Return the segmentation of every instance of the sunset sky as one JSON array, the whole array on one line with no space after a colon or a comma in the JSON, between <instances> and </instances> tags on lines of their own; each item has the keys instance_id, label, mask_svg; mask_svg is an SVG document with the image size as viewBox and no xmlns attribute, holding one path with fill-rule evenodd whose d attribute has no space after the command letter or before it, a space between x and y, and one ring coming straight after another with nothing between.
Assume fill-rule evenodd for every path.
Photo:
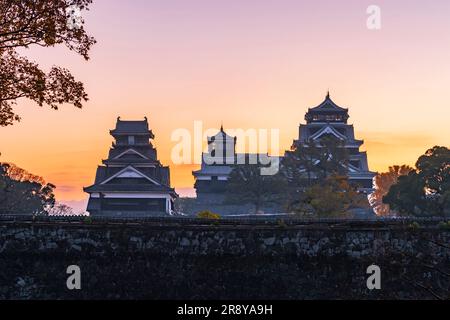
<instances>
[{"instance_id":1,"label":"sunset sky","mask_svg":"<svg viewBox=\"0 0 450 320\"><path fill-rule=\"evenodd\" d=\"M194 165L172 165L170 157L172 146L171 133L178 128L193 129L194 120L203 121L204 128L219 127L222 121L226 128L280 128L280 150L272 150L273 154L282 153L298 136L298 128L308 107L316 106L323 100L328 88L335 103L350 109L350 123L354 124L357 138L366 140L363 149L368 151L370 170L383 171L393 164L412 164L426 149L435 145L450 146L450 1L375 0L310 1L290 0L131 0L95 0L89 12L84 12L86 30L98 40L91 53L91 60L87 62L64 47L30 49L20 51L47 69L52 65L67 67L85 86L90 98L82 110L67 105L57 111L39 107L25 100L19 100L15 109L23 118L22 122L0 129L0 161L12 162L56 185L57 199L64 201L80 201L87 197L81 187L92 184L97 166L107 155L112 139L109 133L119 115L124 119L142 119L146 115L154 133L159 159L171 168L172 185L183 194L192 194ZM381 30L370 30L366 27L367 7L376 3L381 9Z\"/></svg>"}]
</instances>

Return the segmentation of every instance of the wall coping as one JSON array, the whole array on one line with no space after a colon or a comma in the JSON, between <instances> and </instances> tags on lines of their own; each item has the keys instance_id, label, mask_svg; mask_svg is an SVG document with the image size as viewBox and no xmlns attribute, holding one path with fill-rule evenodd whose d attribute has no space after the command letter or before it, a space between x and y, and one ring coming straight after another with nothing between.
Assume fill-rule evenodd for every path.
<instances>
[{"instance_id":1,"label":"wall coping","mask_svg":"<svg viewBox=\"0 0 450 320\"><path fill-rule=\"evenodd\" d=\"M401 229L410 228L413 223L419 224L419 229L438 229L444 231L450 229L445 229L439 228L439 222L450 222L450 217L427 217L375 218L366 219L348 218L293 218L289 217L267 218L260 217L244 218L224 218L216 220L187 217L99 217L73 216L66 216L62 217L50 216L10 215L0 215L0 227L14 225L33 226L78 227L99 228L106 227L110 228L119 227L129 227L133 228L148 227L176 229L182 228L219 230L233 229L231 230L248 229L284 229L288 230L295 229L341 229L345 230L354 229L380 230L385 229Z\"/></svg>"}]
</instances>

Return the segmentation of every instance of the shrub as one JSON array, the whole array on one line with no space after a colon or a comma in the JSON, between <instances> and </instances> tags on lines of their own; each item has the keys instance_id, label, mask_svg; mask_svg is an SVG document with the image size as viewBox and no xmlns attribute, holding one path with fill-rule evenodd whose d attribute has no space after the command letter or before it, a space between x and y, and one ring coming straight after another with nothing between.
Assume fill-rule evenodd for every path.
<instances>
[{"instance_id":1,"label":"shrub","mask_svg":"<svg viewBox=\"0 0 450 320\"><path fill-rule=\"evenodd\" d=\"M440 227L438 228L450 230L450 221L445 222L441 221L443 222L440 222L438 226Z\"/></svg>"},{"instance_id":2,"label":"shrub","mask_svg":"<svg viewBox=\"0 0 450 320\"><path fill-rule=\"evenodd\" d=\"M93 220L92 221L92 217L88 216L86 217L84 217L83 222L86 224L91 224Z\"/></svg>"},{"instance_id":3,"label":"shrub","mask_svg":"<svg viewBox=\"0 0 450 320\"><path fill-rule=\"evenodd\" d=\"M413 222L409 224L408 227L410 229L413 231L418 230L420 228L420 224L417 222Z\"/></svg>"},{"instance_id":4,"label":"shrub","mask_svg":"<svg viewBox=\"0 0 450 320\"><path fill-rule=\"evenodd\" d=\"M208 210L205 210L198 213L197 214L197 218L208 219L212 219L217 220L221 218L222 217L218 214L212 212Z\"/></svg>"},{"instance_id":5,"label":"shrub","mask_svg":"<svg viewBox=\"0 0 450 320\"><path fill-rule=\"evenodd\" d=\"M279 219L278 218L277 223L280 228L286 228L287 226L287 225L284 219Z\"/></svg>"}]
</instances>

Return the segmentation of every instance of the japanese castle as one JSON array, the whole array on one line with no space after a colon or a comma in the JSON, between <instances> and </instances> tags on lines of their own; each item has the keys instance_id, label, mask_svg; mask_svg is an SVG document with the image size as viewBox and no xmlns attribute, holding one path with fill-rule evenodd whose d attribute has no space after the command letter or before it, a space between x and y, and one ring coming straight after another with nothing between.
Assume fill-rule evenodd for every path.
<instances>
[{"instance_id":1,"label":"japanese castle","mask_svg":"<svg viewBox=\"0 0 450 320\"><path fill-rule=\"evenodd\" d=\"M162 166L157 157L157 153L150 140L155 138L149 127L147 119L140 121L123 121L118 117L115 129L109 132L115 140L110 148L108 158L102 161L103 165L98 166L94 184L83 189L90 195L87 210L92 215L128 215L132 214L139 215L169 215L173 213L173 202L178 196L174 189L170 187L170 174L169 167Z\"/></svg>"},{"instance_id":2,"label":"japanese castle","mask_svg":"<svg viewBox=\"0 0 450 320\"><path fill-rule=\"evenodd\" d=\"M192 173L195 179L195 183L194 188L196 189L197 199L201 201L206 201L223 202L228 180L234 166L242 164L259 163L263 157L267 160L269 156L265 154L236 153L236 145L237 137L230 136L224 131L223 124L216 135L207 138L208 152L202 154L202 161L200 170L194 171Z\"/></svg>"},{"instance_id":3,"label":"japanese castle","mask_svg":"<svg viewBox=\"0 0 450 320\"><path fill-rule=\"evenodd\" d=\"M323 102L314 108L309 108L305 116L306 124L300 124L299 129L299 138L293 142L293 147L312 141L318 141L325 136L330 135L342 141L344 147L346 148L349 155L349 160L347 165L347 169L349 181L359 186L361 191L370 193L372 190L372 181L376 173L369 170L368 166L367 153L358 151L364 141L355 139L354 129L353 125L347 123L349 116L347 108L342 108L333 102L328 92Z\"/></svg>"},{"instance_id":4,"label":"japanese castle","mask_svg":"<svg viewBox=\"0 0 450 320\"><path fill-rule=\"evenodd\" d=\"M109 151L108 157L97 169L94 184L83 189L90 195L87 210L92 215L118 216L123 215L150 216L170 215L175 214L174 201L178 196L174 189L170 187L170 168L162 165L157 157L157 153L151 142L154 137L147 120L137 121L123 121L118 117L115 129L110 132L115 141ZM216 211L221 213L228 211L235 213L240 210L245 210L245 204L232 208L223 203L225 198L230 175L236 166L244 164L259 164L274 160L280 163L284 157L270 157L266 154L236 153L236 138L227 134L222 126L216 135L207 137L208 151L202 154L201 168L193 173L197 198L193 208L209 209L224 205ZM344 167L351 182L358 186L360 191L366 193L372 192L372 181L376 173L369 170L366 152L360 151L363 141L355 138L353 125L348 123L349 116L347 108L343 108L334 103L328 93L323 102L307 111L305 116L306 124L299 125L299 137L293 143L293 147L307 145L312 142L318 142L325 137L331 136L340 140L349 157Z\"/></svg>"},{"instance_id":5,"label":"japanese castle","mask_svg":"<svg viewBox=\"0 0 450 320\"><path fill-rule=\"evenodd\" d=\"M293 147L312 141L318 141L322 138L330 135L342 141L349 154L349 159L346 170L350 181L359 187L360 192L368 193L372 192L372 181L376 173L369 171L366 152L358 151L364 141L355 139L353 125L347 123L349 118L348 109L339 106L333 102L328 92L323 102L314 108L309 108L305 116L306 124L300 124L299 131L299 138L293 142ZM236 138L228 135L222 126L216 136L208 137L208 153L202 154L202 162L200 170L192 171L195 179L195 187L198 201L221 202L224 198L229 177L234 166L244 163L248 163L249 154L235 154ZM266 155L258 154L256 159ZM245 158L245 162L237 161Z\"/></svg>"}]
</instances>

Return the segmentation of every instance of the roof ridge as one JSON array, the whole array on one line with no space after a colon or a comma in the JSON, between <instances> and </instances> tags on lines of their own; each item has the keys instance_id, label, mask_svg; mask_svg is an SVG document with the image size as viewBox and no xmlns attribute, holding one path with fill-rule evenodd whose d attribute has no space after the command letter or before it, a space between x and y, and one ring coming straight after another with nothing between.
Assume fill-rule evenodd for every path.
<instances>
[{"instance_id":1,"label":"roof ridge","mask_svg":"<svg viewBox=\"0 0 450 320\"><path fill-rule=\"evenodd\" d=\"M329 91L328 91L326 96L324 100L318 105L316 107L310 108L310 110L317 109L335 109L343 111L349 110L338 105L331 99Z\"/></svg>"}]
</instances>

